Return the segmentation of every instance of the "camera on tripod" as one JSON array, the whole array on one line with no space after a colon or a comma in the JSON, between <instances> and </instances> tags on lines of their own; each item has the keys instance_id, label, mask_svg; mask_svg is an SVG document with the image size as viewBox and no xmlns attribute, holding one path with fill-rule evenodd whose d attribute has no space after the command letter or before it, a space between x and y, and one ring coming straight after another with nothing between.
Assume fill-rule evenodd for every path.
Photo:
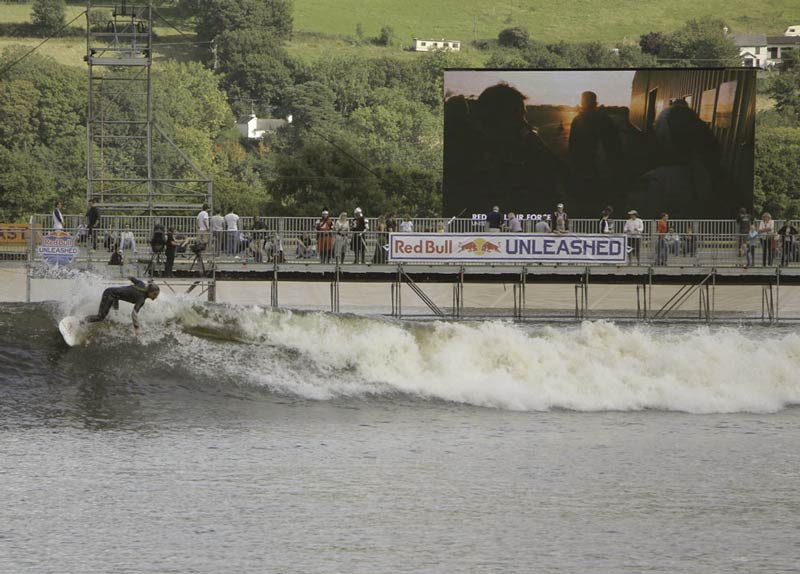
<instances>
[{"instance_id":1,"label":"camera on tripod","mask_svg":"<svg viewBox=\"0 0 800 574\"><path fill-rule=\"evenodd\" d=\"M207 246L205 242L198 241L194 241L190 246L190 250L197 255L201 254L202 252L206 250Z\"/></svg>"}]
</instances>

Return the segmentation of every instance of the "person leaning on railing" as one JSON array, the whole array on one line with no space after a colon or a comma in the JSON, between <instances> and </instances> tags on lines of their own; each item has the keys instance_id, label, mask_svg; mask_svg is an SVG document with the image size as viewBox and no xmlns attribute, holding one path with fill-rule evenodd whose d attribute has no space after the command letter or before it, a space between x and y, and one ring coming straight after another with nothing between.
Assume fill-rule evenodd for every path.
<instances>
[{"instance_id":1,"label":"person leaning on railing","mask_svg":"<svg viewBox=\"0 0 800 574\"><path fill-rule=\"evenodd\" d=\"M638 217L638 213L635 209L628 211L628 217L623 228L623 232L628 238L629 257L628 262L630 263L635 256L637 266L640 262L641 237L644 231L644 226L643 221Z\"/></svg>"}]
</instances>

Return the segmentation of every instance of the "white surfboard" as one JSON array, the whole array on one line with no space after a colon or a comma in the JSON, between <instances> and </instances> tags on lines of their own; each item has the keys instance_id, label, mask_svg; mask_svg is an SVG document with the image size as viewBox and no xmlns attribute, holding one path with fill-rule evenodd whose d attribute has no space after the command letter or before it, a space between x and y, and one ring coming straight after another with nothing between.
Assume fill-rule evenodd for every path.
<instances>
[{"instance_id":1,"label":"white surfboard","mask_svg":"<svg viewBox=\"0 0 800 574\"><path fill-rule=\"evenodd\" d=\"M68 316L59 321L59 330L65 342L70 346L82 345L86 340L88 329L82 318L75 316Z\"/></svg>"}]
</instances>

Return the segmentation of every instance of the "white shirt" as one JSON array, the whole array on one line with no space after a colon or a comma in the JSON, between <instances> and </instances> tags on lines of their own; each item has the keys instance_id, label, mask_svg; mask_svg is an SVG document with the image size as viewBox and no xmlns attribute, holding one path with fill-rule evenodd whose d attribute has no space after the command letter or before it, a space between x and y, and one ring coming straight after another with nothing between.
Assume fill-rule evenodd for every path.
<instances>
[{"instance_id":1,"label":"white shirt","mask_svg":"<svg viewBox=\"0 0 800 574\"><path fill-rule=\"evenodd\" d=\"M623 233L627 235L639 236L643 233L644 229L643 221L637 217L633 219L627 219L624 224Z\"/></svg>"},{"instance_id":2,"label":"white shirt","mask_svg":"<svg viewBox=\"0 0 800 574\"><path fill-rule=\"evenodd\" d=\"M198 231L203 232L208 231L208 227L209 217L207 210L201 210L197 217Z\"/></svg>"},{"instance_id":3,"label":"white shirt","mask_svg":"<svg viewBox=\"0 0 800 574\"><path fill-rule=\"evenodd\" d=\"M518 233L522 232L522 224L518 216L516 216L508 221L508 231L514 233Z\"/></svg>"},{"instance_id":4,"label":"white shirt","mask_svg":"<svg viewBox=\"0 0 800 574\"><path fill-rule=\"evenodd\" d=\"M222 231L225 229L225 221L224 217L218 214L216 214L211 217L210 222L211 230L215 232Z\"/></svg>"},{"instance_id":5,"label":"white shirt","mask_svg":"<svg viewBox=\"0 0 800 574\"><path fill-rule=\"evenodd\" d=\"M63 230L63 217L60 210L57 207L53 212L53 230Z\"/></svg>"},{"instance_id":6,"label":"white shirt","mask_svg":"<svg viewBox=\"0 0 800 574\"><path fill-rule=\"evenodd\" d=\"M229 212L224 218L228 231L238 231L238 224L239 216L232 212Z\"/></svg>"},{"instance_id":7,"label":"white shirt","mask_svg":"<svg viewBox=\"0 0 800 574\"><path fill-rule=\"evenodd\" d=\"M538 221L535 225L535 233L549 233L551 230L550 226L546 220L543 219Z\"/></svg>"},{"instance_id":8,"label":"white shirt","mask_svg":"<svg viewBox=\"0 0 800 574\"><path fill-rule=\"evenodd\" d=\"M413 222L410 220L405 220L401 222L400 227L400 231L403 232L413 232Z\"/></svg>"}]
</instances>

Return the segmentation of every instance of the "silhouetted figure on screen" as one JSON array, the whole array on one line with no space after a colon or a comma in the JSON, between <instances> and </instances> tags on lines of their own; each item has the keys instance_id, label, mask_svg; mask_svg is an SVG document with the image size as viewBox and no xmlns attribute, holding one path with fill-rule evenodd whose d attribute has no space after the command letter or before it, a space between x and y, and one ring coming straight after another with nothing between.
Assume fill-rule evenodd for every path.
<instances>
[{"instance_id":1,"label":"silhouetted figure on screen","mask_svg":"<svg viewBox=\"0 0 800 574\"><path fill-rule=\"evenodd\" d=\"M569 138L569 156L571 171L569 190L572 199L582 205L617 199L620 188L620 177L623 166L623 149L619 130L605 110L598 107L597 96L594 92L586 91L581 94L581 110L571 123Z\"/></svg>"},{"instance_id":2,"label":"silhouetted figure on screen","mask_svg":"<svg viewBox=\"0 0 800 574\"><path fill-rule=\"evenodd\" d=\"M726 199L726 191L723 187L719 144L709 128L688 105L684 99L678 99L659 114L654 125L654 140L652 144L652 163L654 167L644 175L642 200L648 208L665 207L682 217L708 217L719 212L720 202Z\"/></svg>"},{"instance_id":3,"label":"silhouetted figure on screen","mask_svg":"<svg viewBox=\"0 0 800 574\"><path fill-rule=\"evenodd\" d=\"M562 198L564 168L557 156L548 148L527 121L526 97L508 84L501 83L485 89L476 101L465 100L459 97L451 98L445 106L446 128L445 161L446 170L445 211L455 213L465 208L475 213L481 213L485 204L514 205L521 211L555 203Z\"/></svg>"}]
</instances>

